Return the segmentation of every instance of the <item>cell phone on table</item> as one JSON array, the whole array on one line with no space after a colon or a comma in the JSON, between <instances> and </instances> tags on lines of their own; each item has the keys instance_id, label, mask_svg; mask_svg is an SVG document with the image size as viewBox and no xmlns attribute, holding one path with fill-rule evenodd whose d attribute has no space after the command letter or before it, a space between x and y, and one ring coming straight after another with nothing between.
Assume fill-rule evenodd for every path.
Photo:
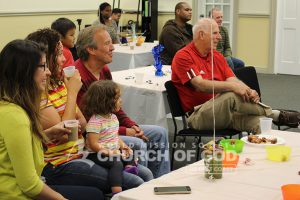
<instances>
[{"instance_id":1,"label":"cell phone on table","mask_svg":"<svg viewBox=\"0 0 300 200\"><path fill-rule=\"evenodd\" d=\"M171 186L169 187L154 187L154 193L158 195L167 194L189 194L191 193L191 189L190 186Z\"/></svg>"}]
</instances>

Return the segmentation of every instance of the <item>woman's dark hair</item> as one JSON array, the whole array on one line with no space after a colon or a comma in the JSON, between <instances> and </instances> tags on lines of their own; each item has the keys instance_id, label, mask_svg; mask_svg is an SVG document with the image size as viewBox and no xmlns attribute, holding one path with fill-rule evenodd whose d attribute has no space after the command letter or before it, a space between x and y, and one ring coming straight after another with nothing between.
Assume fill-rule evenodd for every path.
<instances>
[{"instance_id":1,"label":"woman's dark hair","mask_svg":"<svg viewBox=\"0 0 300 200\"><path fill-rule=\"evenodd\" d=\"M93 115L96 114L104 115L113 113L115 111L116 101L117 101L116 96L120 90L118 85L114 82L110 80L101 80L95 82L91 84L87 92L85 93L82 104L85 115L89 118Z\"/></svg>"},{"instance_id":2,"label":"woman's dark hair","mask_svg":"<svg viewBox=\"0 0 300 200\"><path fill-rule=\"evenodd\" d=\"M49 69L51 73L50 79L50 83L52 86L55 85L60 85L60 81L58 77L59 67L57 63L58 50L60 39L60 35L57 31L47 28L43 29L41 29L28 35L26 39L31 40L44 45L47 47L47 52L46 57Z\"/></svg>"},{"instance_id":3,"label":"woman's dark hair","mask_svg":"<svg viewBox=\"0 0 300 200\"><path fill-rule=\"evenodd\" d=\"M16 104L25 110L30 120L32 132L36 135L41 139L43 139L42 133L42 129L39 118L39 110L41 98L41 93L34 79L35 74L38 69L38 65L40 64L41 58L46 49L41 45L35 42L27 40L13 40L5 46L2 50L0 54L0 100Z\"/></svg>"},{"instance_id":4,"label":"woman's dark hair","mask_svg":"<svg viewBox=\"0 0 300 200\"><path fill-rule=\"evenodd\" d=\"M98 11L98 13L99 19L102 24L106 24L105 23L104 19L101 13L102 11L106 9L106 7L111 7L111 5L109 3L105 2L101 4L100 5Z\"/></svg>"},{"instance_id":5,"label":"woman's dark hair","mask_svg":"<svg viewBox=\"0 0 300 200\"><path fill-rule=\"evenodd\" d=\"M59 18L53 22L51 26L51 29L53 29L57 31L57 32L61 34L62 37L65 37L68 31L74 29L76 29L76 25L70 20L66 18Z\"/></svg>"}]
</instances>

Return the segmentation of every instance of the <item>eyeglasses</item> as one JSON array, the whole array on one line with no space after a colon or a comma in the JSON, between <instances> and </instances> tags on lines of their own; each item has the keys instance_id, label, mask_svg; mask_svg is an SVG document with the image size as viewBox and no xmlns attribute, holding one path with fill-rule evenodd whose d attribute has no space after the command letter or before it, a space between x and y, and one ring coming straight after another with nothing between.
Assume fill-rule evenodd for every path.
<instances>
[{"instance_id":1,"label":"eyeglasses","mask_svg":"<svg viewBox=\"0 0 300 200\"><path fill-rule=\"evenodd\" d=\"M43 69L43 71L46 71L46 68L48 68L46 61L44 64L40 64L37 66Z\"/></svg>"}]
</instances>

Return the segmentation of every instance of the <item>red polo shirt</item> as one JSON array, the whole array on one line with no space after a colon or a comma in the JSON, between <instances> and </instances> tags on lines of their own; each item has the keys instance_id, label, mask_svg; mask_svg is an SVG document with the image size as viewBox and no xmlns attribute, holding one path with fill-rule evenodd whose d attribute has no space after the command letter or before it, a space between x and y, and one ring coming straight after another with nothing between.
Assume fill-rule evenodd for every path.
<instances>
[{"instance_id":1,"label":"red polo shirt","mask_svg":"<svg viewBox=\"0 0 300 200\"><path fill-rule=\"evenodd\" d=\"M201 55L196 48L194 42L193 42L188 45L176 53L172 63L172 76L171 78L178 91L179 95L183 108L185 112L191 111L196 106L202 104L211 99L213 95L209 93L200 92L195 90L190 84L186 84L195 76L200 76L204 79L208 80L212 80L212 57L210 52L207 56ZM228 65L223 55L215 50L214 51L214 81L225 81L227 78L235 76L231 69Z\"/></svg>"}]
</instances>

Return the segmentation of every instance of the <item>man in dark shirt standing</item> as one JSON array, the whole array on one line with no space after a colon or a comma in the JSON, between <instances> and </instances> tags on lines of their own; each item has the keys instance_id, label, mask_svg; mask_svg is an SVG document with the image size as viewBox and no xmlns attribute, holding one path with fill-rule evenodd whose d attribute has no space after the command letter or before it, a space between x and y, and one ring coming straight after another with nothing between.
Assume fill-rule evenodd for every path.
<instances>
[{"instance_id":1,"label":"man in dark shirt standing","mask_svg":"<svg viewBox=\"0 0 300 200\"><path fill-rule=\"evenodd\" d=\"M187 23L187 22L191 20L192 14L192 10L190 6L185 2L179 2L175 7L175 19L170 20L166 22L162 30L159 40L160 44L161 44L165 47L163 52L161 54L162 64L169 65L171 65L174 56L177 51L184 47L191 42L193 38L192 29L192 25Z\"/></svg>"}]
</instances>

